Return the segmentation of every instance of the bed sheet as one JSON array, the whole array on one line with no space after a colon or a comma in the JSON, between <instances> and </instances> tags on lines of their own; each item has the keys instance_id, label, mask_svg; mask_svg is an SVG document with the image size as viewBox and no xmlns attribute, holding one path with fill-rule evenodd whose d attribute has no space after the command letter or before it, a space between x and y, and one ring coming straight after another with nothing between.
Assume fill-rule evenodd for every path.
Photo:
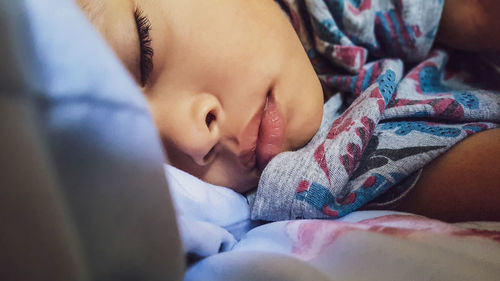
<instances>
[{"instance_id":1,"label":"bed sheet","mask_svg":"<svg viewBox=\"0 0 500 281\"><path fill-rule=\"evenodd\" d=\"M185 280L274 280L350 280L497 280L500 275L500 222L475 222L451 224L412 214L390 211L358 211L336 220L291 220L268 223L250 221L249 216L249 205L245 197L227 188L208 184L167 164L165 168L178 218L185 253L201 258L187 270Z\"/></svg>"},{"instance_id":2,"label":"bed sheet","mask_svg":"<svg viewBox=\"0 0 500 281\"><path fill-rule=\"evenodd\" d=\"M480 222L464 224L449 224L409 214L361 211L352 214L341 220L300 220L275 222L260 226L252 230L236 244L230 252L216 255L207 258L189 268L184 280L497 280L500 275L500 223Z\"/></svg>"}]
</instances>

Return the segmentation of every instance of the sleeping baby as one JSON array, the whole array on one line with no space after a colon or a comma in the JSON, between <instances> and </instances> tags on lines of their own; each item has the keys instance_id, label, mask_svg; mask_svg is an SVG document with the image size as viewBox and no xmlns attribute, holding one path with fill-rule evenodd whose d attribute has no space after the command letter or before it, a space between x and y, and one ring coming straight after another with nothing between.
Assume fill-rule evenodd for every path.
<instances>
[{"instance_id":1,"label":"sleeping baby","mask_svg":"<svg viewBox=\"0 0 500 281\"><path fill-rule=\"evenodd\" d=\"M411 212L451 221L500 219L500 129L500 75L497 57L492 53L500 51L500 41L487 32L500 28L500 22L493 11L500 11L500 5L497 1L444 0L251 0L76 0L92 24L98 29L137 82L146 98L170 163L174 166L209 183L227 187L252 197L251 215L253 219L274 221L301 218L336 218L361 208L385 208ZM442 49L434 48L435 39L441 44Z\"/></svg>"}]
</instances>

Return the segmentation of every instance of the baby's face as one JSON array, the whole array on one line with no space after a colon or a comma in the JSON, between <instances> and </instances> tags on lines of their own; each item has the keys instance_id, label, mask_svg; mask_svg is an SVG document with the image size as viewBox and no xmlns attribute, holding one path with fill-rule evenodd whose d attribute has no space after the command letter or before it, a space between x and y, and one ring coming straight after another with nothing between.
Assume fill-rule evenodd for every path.
<instances>
[{"instance_id":1,"label":"baby's face","mask_svg":"<svg viewBox=\"0 0 500 281\"><path fill-rule=\"evenodd\" d=\"M76 0L141 86L150 106L152 114L171 164L196 176L207 182L232 188L239 192L245 192L256 186L262 169L273 156L280 152L300 148L310 140L319 127L322 116L323 96L319 81L295 32L279 7L271 0ZM150 68L150 48L155 51L152 57L152 72ZM149 35L145 33L150 24Z\"/></svg>"}]
</instances>

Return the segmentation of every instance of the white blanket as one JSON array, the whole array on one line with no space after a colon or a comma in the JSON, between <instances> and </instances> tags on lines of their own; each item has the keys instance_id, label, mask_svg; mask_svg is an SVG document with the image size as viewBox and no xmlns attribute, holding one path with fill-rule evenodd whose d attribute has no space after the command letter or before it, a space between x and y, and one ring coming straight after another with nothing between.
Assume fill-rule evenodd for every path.
<instances>
[{"instance_id":1,"label":"white blanket","mask_svg":"<svg viewBox=\"0 0 500 281\"><path fill-rule=\"evenodd\" d=\"M230 250L241 237L257 223L250 221L249 204L244 196L227 188L206 183L193 176L170 165L165 165L165 170L177 215L178 223L185 252L203 257Z\"/></svg>"},{"instance_id":2,"label":"white blanket","mask_svg":"<svg viewBox=\"0 0 500 281\"><path fill-rule=\"evenodd\" d=\"M167 164L166 172L175 204L185 252L205 258L190 267L186 274L185 280L275 280L493 280L497 280L500 275L500 222L478 222L451 224L410 214L388 211L357 211L337 220L301 220L283 221L264 224L250 221L247 201L245 197L227 188L208 184Z\"/></svg>"}]
</instances>

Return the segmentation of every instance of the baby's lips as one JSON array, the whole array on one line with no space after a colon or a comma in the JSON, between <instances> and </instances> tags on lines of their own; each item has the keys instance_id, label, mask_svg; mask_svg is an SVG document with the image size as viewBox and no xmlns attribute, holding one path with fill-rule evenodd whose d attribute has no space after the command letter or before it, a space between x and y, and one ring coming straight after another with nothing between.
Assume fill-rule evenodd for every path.
<instances>
[{"instance_id":1,"label":"baby's lips","mask_svg":"<svg viewBox=\"0 0 500 281\"><path fill-rule=\"evenodd\" d=\"M259 169L263 170L272 158L282 151L285 133L285 121L272 95L268 99L263 115L259 130L259 135L257 145L257 162Z\"/></svg>"},{"instance_id":2,"label":"baby's lips","mask_svg":"<svg viewBox=\"0 0 500 281\"><path fill-rule=\"evenodd\" d=\"M260 151L262 152L258 154L261 155L258 159L257 163L259 170L263 170L267 165L277 154L281 152L281 146L270 144L272 145L264 145L262 149Z\"/></svg>"},{"instance_id":3,"label":"baby's lips","mask_svg":"<svg viewBox=\"0 0 500 281\"><path fill-rule=\"evenodd\" d=\"M254 114L254 115L244 130L239 138L242 150L238 156L239 161L245 168L250 169L254 168L256 163L256 147L258 139L259 130L262 118L265 104Z\"/></svg>"}]
</instances>

